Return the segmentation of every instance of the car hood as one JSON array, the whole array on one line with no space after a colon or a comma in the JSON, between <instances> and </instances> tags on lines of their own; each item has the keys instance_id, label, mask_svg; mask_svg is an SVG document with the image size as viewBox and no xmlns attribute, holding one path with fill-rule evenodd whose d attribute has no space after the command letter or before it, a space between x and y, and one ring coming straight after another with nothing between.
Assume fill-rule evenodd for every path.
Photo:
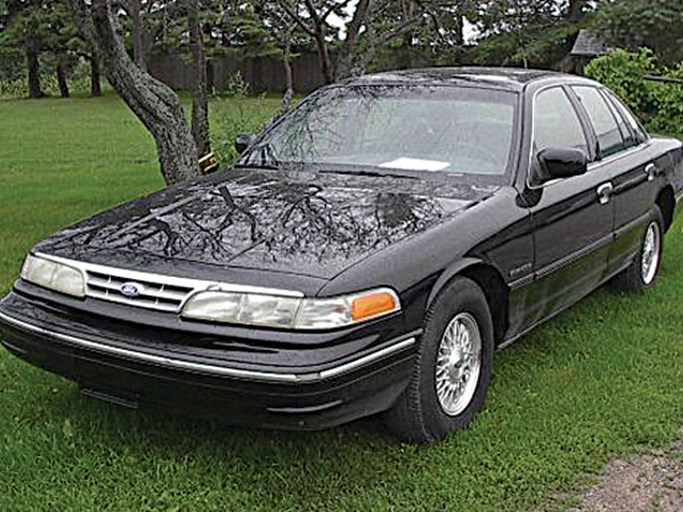
<instances>
[{"instance_id":1,"label":"car hood","mask_svg":"<svg viewBox=\"0 0 683 512\"><path fill-rule=\"evenodd\" d=\"M169 274L186 273L188 268L205 270L199 274L217 272L223 276L228 269L245 269L303 275L327 280L383 248L420 233L441 222L451 215L495 192L497 187L461 183L455 178L419 180L402 177L376 177L316 172L231 169L178 186L169 188L102 213L62 231L37 246L33 251L115 267L163 270L166 263Z\"/></svg>"}]
</instances>

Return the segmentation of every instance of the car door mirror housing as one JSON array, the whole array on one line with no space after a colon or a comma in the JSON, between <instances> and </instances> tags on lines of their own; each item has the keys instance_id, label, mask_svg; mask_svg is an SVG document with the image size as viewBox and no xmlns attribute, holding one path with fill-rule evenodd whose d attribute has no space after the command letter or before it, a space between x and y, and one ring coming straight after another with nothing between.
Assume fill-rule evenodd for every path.
<instances>
[{"instance_id":1,"label":"car door mirror housing","mask_svg":"<svg viewBox=\"0 0 683 512\"><path fill-rule=\"evenodd\" d=\"M546 181L567 178L584 174L587 172L588 160L586 153L580 149L570 148L548 148L538 152L538 160L546 177Z\"/></svg>"},{"instance_id":2,"label":"car door mirror housing","mask_svg":"<svg viewBox=\"0 0 683 512\"><path fill-rule=\"evenodd\" d=\"M256 139L256 136L251 134L241 134L236 137L235 142L235 148L239 155L245 152L248 147L252 145Z\"/></svg>"}]
</instances>

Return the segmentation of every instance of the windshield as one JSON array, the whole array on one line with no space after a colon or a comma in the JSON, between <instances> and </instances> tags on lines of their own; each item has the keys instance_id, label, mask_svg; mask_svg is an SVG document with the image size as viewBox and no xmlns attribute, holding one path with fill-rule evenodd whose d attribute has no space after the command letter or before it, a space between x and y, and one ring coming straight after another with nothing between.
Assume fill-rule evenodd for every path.
<instances>
[{"instance_id":1,"label":"windshield","mask_svg":"<svg viewBox=\"0 0 683 512\"><path fill-rule=\"evenodd\" d=\"M350 170L405 171L424 173L443 172L466 175L504 175L507 169L513 141L518 95L509 92L465 87L375 86L332 87L312 96L264 136L239 162L244 165L310 164L319 166L346 167Z\"/></svg>"}]
</instances>

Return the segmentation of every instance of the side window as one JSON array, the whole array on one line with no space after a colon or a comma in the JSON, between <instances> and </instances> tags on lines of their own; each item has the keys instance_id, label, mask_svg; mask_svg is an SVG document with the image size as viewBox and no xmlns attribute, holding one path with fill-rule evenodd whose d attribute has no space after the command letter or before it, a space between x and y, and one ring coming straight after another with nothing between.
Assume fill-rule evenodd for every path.
<instances>
[{"instance_id":1,"label":"side window","mask_svg":"<svg viewBox=\"0 0 683 512\"><path fill-rule=\"evenodd\" d=\"M599 146L599 155L603 158L619 152L626 147L626 143L624 139L614 116L607 103L596 88L588 86L574 86L572 88L585 108L596 133Z\"/></svg>"},{"instance_id":2,"label":"side window","mask_svg":"<svg viewBox=\"0 0 683 512\"><path fill-rule=\"evenodd\" d=\"M636 145L648 140L648 136L642 126L631 112L615 94L608 90L604 90L605 93L617 110L626 121L631 129L636 138L635 143Z\"/></svg>"},{"instance_id":3,"label":"side window","mask_svg":"<svg viewBox=\"0 0 683 512\"><path fill-rule=\"evenodd\" d=\"M541 92L537 95L534 107L534 150L535 154L546 148L576 148L588 153L586 138L577 114L569 98L563 89L558 86Z\"/></svg>"},{"instance_id":4,"label":"side window","mask_svg":"<svg viewBox=\"0 0 683 512\"><path fill-rule=\"evenodd\" d=\"M638 144L636 137L630 126L624 117L621 112L619 112L613 102L601 91L601 95L608 105L610 111L617 122L619 130L624 141L624 148L632 147Z\"/></svg>"}]
</instances>

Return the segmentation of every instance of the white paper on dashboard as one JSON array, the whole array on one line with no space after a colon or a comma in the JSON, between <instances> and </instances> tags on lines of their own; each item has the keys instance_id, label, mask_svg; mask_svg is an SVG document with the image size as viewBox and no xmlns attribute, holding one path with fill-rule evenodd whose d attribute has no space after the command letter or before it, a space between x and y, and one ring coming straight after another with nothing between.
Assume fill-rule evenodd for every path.
<instances>
[{"instance_id":1,"label":"white paper on dashboard","mask_svg":"<svg viewBox=\"0 0 683 512\"><path fill-rule=\"evenodd\" d=\"M404 157L393 161L381 164L379 167L386 168L406 170L427 171L433 172L443 170L450 166L451 163L428 160L410 158Z\"/></svg>"}]
</instances>

